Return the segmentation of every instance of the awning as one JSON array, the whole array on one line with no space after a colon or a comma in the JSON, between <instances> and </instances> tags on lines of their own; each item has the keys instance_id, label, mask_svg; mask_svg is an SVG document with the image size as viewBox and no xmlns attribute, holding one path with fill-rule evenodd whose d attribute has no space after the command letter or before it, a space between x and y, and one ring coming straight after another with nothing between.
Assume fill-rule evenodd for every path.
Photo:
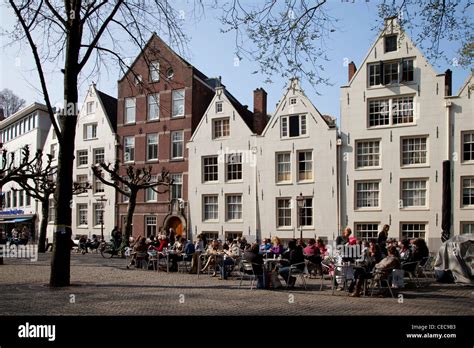
<instances>
[{"instance_id":1,"label":"awning","mask_svg":"<svg viewBox=\"0 0 474 348\"><path fill-rule=\"evenodd\" d=\"M0 219L0 224L7 224L21 222L27 221L32 219L34 217L32 216L30 217L22 217L10 219Z\"/></svg>"}]
</instances>

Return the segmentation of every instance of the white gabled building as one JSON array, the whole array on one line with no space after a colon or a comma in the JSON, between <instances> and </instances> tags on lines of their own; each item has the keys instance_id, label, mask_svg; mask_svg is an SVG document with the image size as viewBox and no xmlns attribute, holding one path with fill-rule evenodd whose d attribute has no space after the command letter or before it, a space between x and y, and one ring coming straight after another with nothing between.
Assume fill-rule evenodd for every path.
<instances>
[{"instance_id":1,"label":"white gabled building","mask_svg":"<svg viewBox=\"0 0 474 348\"><path fill-rule=\"evenodd\" d=\"M357 71L353 63L349 64L349 83L341 88L341 130L343 143L341 169L342 224L351 226L359 238L374 238L385 223L391 225L389 236L399 239L421 237L426 238L432 251L440 245L442 210L442 162L448 158L446 140L448 136L446 95L450 95L451 71L439 75L405 33L400 30L396 18L388 18L385 22L385 28L378 37Z\"/></svg>"},{"instance_id":2,"label":"white gabled building","mask_svg":"<svg viewBox=\"0 0 474 348\"><path fill-rule=\"evenodd\" d=\"M210 238L218 238L223 239L229 237L245 236L248 241L256 240L257 233L256 184L256 166L257 136L254 132L257 117L238 102L224 87L216 87L216 93L204 115L187 145L189 152L189 168L194 172L189 177L189 184L190 224L193 239L200 233L204 233ZM258 88L254 93L257 109L262 111L259 115L266 115L266 92Z\"/></svg>"},{"instance_id":3,"label":"white gabled building","mask_svg":"<svg viewBox=\"0 0 474 348\"><path fill-rule=\"evenodd\" d=\"M21 159L21 151L24 146L28 145L30 152L30 158L33 158L38 150L43 149L51 123L46 106L38 103L33 103L17 112L5 119L0 121L1 149L15 154L15 162L18 163ZM33 240L38 239L38 232L41 207L39 202L38 202L21 190L18 184L11 182L1 187L2 195L2 206L0 212L0 225L4 231L9 232L16 226L21 229L24 224L29 228Z\"/></svg>"},{"instance_id":4,"label":"white gabled building","mask_svg":"<svg viewBox=\"0 0 474 348\"><path fill-rule=\"evenodd\" d=\"M448 103L450 103L451 143L450 151L452 163L452 192L453 228L454 234L469 233L474 233L474 84L473 73L467 79L456 96L448 98Z\"/></svg>"},{"instance_id":5,"label":"white gabled building","mask_svg":"<svg viewBox=\"0 0 474 348\"><path fill-rule=\"evenodd\" d=\"M338 224L338 194L337 151L338 137L335 122L330 116L322 116L302 90L297 79L291 79L288 87L259 139L257 162L257 190L259 218L262 239L277 235L283 239L299 238L302 231L303 238L321 237L327 240L332 240L333 236L337 236ZM304 199L304 208L298 208L297 199L301 194Z\"/></svg>"},{"instance_id":6,"label":"white gabled building","mask_svg":"<svg viewBox=\"0 0 474 348\"><path fill-rule=\"evenodd\" d=\"M93 176L91 166L99 162L114 163L117 151L116 131L117 127L117 99L99 91L93 83L89 88L79 114L76 131L75 147L74 182L89 182L92 188L85 193L73 196L72 223L73 235L85 235L89 237L94 233L100 238L102 225L101 218L103 212L103 231L105 240L109 240L111 232L116 224L116 193L114 188L103 184Z\"/></svg>"}]
</instances>

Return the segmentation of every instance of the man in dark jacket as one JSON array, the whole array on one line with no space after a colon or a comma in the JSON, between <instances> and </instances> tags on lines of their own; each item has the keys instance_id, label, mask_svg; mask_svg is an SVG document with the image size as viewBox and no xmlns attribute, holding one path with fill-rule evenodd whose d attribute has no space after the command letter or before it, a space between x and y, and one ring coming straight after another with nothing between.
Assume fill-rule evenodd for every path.
<instances>
[{"instance_id":1,"label":"man in dark jacket","mask_svg":"<svg viewBox=\"0 0 474 348\"><path fill-rule=\"evenodd\" d=\"M244 252L243 259L248 262L252 264L253 271L257 278L257 288L264 288L264 274L263 269L264 271L263 264L264 264L263 257L259 252L259 247L258 243L254 243Z\"/></svg>"},{"instance_id":2,"label":"man in dark jacket","mask_svg":"<svg viewBox=\"0 0 474 348\"><path fill-rule=\"evenodd\" d=\"M280 268L279 273L285 280L290 287L294 287L296 281L296 277L289 277L290 269L291 266L297 265L296 268L300 270L304 270L305 264L304 256L302 247L296 245L296 240L293 239L289 242L288 247L288 254L287 252L289 263L287 266Z\"/></svg>"}]
</instances>

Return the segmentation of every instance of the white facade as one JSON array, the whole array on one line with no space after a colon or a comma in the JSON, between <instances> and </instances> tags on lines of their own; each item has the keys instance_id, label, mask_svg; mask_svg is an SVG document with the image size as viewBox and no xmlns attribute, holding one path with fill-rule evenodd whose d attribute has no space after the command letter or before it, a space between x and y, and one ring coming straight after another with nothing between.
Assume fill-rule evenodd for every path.
<instances>
[{"instance_id":1,"label":"white facade","mask_svg":"<svg viewBox=\"0 0 474 348\"><path fill-rule=\"evenodd\" d=\"M73 196L72 217L72 227L73 235L86 235L90 237L95 233L100 239L101 231L101 207L104 206L103 219L103 233L106 240L110 240L110 234L115 225L116 213L115 209L116 201L115 188L100 183L94 176L90 166L101 161L108 163L114 163L116 156L116 99L101 93L93 83L90 87L79 114L76 131L75 145L74 182L87 181L93 187L85 193ZM102 198L107 200L101 203Z\"/></svg>"},{"instance_id":2,"label":"white facade","mask_svg":"<svg viewBox=\"0 0 474 348\"><path fill-rule=\"evenodd\" d=\"M451 153L453 175L452 176L452 188L453 230L454 234L469 233L474 233L474 95L474 81L472 73L461 88L457 95L448 99L448 104L450 101L450 119L452 132Z\"/></svg>"},{"instance_id":3,"label":"white facade","mask_svg":"<svg viewBox=\"0 0 474 348\"><path fill-rule=\"evenodd\" d=\"M25 145L29 146L30 154L30 158L33 158L38 150L43 148L51 123L46 106L38 103L33 103L0 122L0 133L2 145L2 149L8 151L8 155L14 152L15 156L15 162L19 163L21 156L21 150ZM29 226L32 238L38 238L39 218L38 214L41 210L40 204L21 190L18 184L11 182L1 187L3 197L2 202L2 209L0 212L0 222L5 230L10 231L16 224L14 220L18 220L23 224Z\"/></svg>"},{"instance_id":4,"label":"white facade","mask_svg":"<svg viewBox=\"0 0 474 348\"><path fill-rule=\"evenodd\" d=\"M442 162L447 159L447 112L445 96L445 74L437 74L406 34L401 35L395 18L386 20L385 28L369 51L366 58L350 80L348 85L341 88L341 128L343 143L341 159L341 218L343 225L350 225L358 237L367 238L375 237L385 223L391 225L389 236L399 239L421 237L426 238L432 251L436 249L440 243L441 230Z\"/></svg>"},{"instance_id":5,"label":"white facade","mask_svg":"<svg viewBox=\"0 0 474 348\"><path fill-rule=\"evenodd\" d=\"M195 173L189 176L189 190L190 224L193 238L200 233L205 233L208 237L221 239L243 235L249 241L255 240L257 233L256 196L256 169L255 165L256 137L232 103L230 98L225 92L224 87L217 87L215 95L194 133L187 145L189 150L189 168Z\"/></svg>"},{"instance_id":6,"label":"white facade","mask_svg":"<svg viewBox=\"0 0 474 348\"><path fill-rule=\"evenodd\" d=\"M259 147L257 159L257 190L259 218L262 238L268 238L275 235L283 239L299 238L302 229L303 238L321 237L330 241L337 233L338 226L337 147L337 130L332 120L326 121L303 92L297 79L292 79L259 140ZM299 210L296 199L301 194L305 199L305 209Z\"/></svg>"}]
</instances>

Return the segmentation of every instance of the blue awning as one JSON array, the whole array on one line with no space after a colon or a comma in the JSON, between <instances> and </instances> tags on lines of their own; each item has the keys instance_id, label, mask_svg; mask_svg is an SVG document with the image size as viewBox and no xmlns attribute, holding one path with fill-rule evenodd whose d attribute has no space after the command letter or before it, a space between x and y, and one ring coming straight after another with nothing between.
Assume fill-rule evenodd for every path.
<instances>
[{"instance_id":1,"label":"blue awning","mask_svg":"<svg viewBox=\"0 0 474 348\"><path fill-rule=\"evenodd\" d=\"M22 222L27 221L32 219L30 218L16 218L18 219L14 219L13 222Z\"/></svg>"}]
</instances>

